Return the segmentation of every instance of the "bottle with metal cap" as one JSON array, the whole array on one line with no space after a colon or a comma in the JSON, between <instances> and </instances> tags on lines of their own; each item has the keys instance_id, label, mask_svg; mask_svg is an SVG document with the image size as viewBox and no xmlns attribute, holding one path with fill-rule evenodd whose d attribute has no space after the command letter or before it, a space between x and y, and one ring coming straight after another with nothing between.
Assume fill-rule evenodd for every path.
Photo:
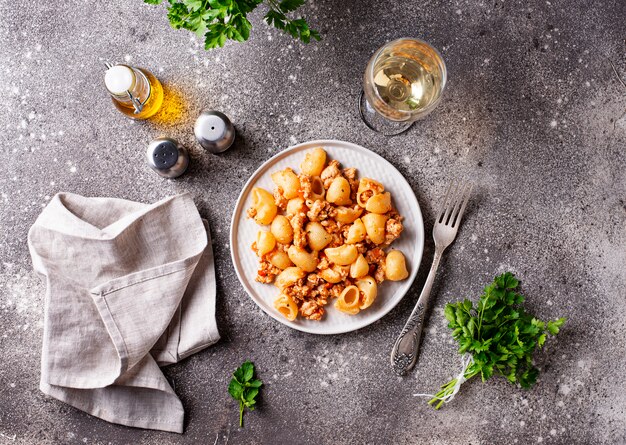
<instances>
[{"instance_id":1,"label":"bottle with metal cap","mask_svg":"<svg viewBox=\"0 0 626 445\"><path fill-rule=\"evenodd\" d=\"M215 110L204 110L197 119L194 126L194 133L201 146L214 154L226 151L232 144L235 138L235 129L229 118L224 114Z\"/></svg>"},{"instance_id":2,"label":"bottle with metal cap","mask_svg":"<svg viewBox=\"0 0 626 445\"><path fill-rule=\"evenodd\" d=\"M146 119L154 115L159 109L163 101L163 89L161 84L157 78L147 70L123 64L113 65L107 62L105 64L107 68L104 79L106 87L112 98L113 103L120 112L133 119Z\"/></svg>"},{"instance_id":3,"label":"bottle with metal cap","mask_svg":"<svg viewBox=\"0 0 626 445\"><path fill-rule=\"evenodd\" d=\"M175 178L183 174L187 169L189 162L189 156L187 150L175 140L167 137L160 137L150 142L146 154L148 165L157 173L162 177L171 178Z\"/></svg>"}]
</instances>

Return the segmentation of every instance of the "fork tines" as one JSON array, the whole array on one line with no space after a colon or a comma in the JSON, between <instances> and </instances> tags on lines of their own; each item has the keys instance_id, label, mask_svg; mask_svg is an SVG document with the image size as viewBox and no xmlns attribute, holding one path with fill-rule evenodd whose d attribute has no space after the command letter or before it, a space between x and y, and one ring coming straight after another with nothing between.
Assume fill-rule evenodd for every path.
<instances>
[{"instance_id":1,"label":"fork tines","mask_svg":"<svg viewBox=\"0 0 626 445\"><path fill-rule=\"evenodd\" d=\"M436 221L437 224L443 224L455 228L459 225L469 199L473 186L473 184L469 182L457 182L453 181L449 186L446 192L442 208Z\"/></svg>"}]
</instances>

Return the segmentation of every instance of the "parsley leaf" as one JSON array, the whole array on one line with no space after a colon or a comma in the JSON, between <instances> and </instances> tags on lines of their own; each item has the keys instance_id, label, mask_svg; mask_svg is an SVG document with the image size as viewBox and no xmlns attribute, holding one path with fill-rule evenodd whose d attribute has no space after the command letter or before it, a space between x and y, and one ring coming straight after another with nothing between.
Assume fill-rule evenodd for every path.
<instances>
[{"instance_id":1,"label":"parsley leaf","mask_svg":"<svg viewBox=\"0 0 626 445\"><path fill-rule=\"evenodd\" d=\"M232 398L239 402L239 419L240 427L243 427L243 413L245 408L253 410L256 403L255 399L259 392L259 388L263 385L262 381L258 379L254 379L254 365L249 361L245 361L240 367L236 369L230 382L228 387L228 391Z\"/></svg>"},{"instance_id":2,"label":"parsley leaf","mask_svg":"<svg viewBox=\"0 0 626 445\"><path fill-rule=\"evenodd\" d=\"M304 4L306 0L284 0L279 3L279 9L284 12L291 12L296 10Z\"/></svg>"},{"instance_id":3,"label":"parsley leaf","mask_svg":"<svg viewBox=\"0 0 626 445\"><path fill-rule=\"evenodd\" d=\"M227 40L242 42L248 40L252 26L246 15L256 9L264 0L168 0L167 7L167 16L171 26L175 29L186 29L204 37L205 49L211 49L224 46ZM307 0L265 0L269 8L264 17L267 24L287 33L305 43L309 43L311 39L320 40L321 38L318 32L312 29L304 18L291 19L288 15L304 5ZM144 0L146 4L160 5L164 0Z\"/></svg>"},{"instance_id":4,"label":"parsley leaf","mask_svg":"<svg viewBox=\"0 0 626 445\"><path fill-rule=\"evenodd\" d=\"M467 380L479 374L483 382L495 375L501 375L513 384L517 383L524 388L529 388L536 382L539 371L533 364L532 359L535 349L543 347L547 334L556 335L567 319L561 318L545 323L526 311L522 305L524 297L516 291L520 283L511 272L507 272L494 278L493 282L485 287L476 307L468 298L461 302L447 304L444 310L444 314L453 337L459 345L458 353L463 354L471 354L471 360L464 373L464 378ZM447 396L453 393L457 378L440 387L442 388L428 403L439 409Z\"/></svg>"}]
</instances>

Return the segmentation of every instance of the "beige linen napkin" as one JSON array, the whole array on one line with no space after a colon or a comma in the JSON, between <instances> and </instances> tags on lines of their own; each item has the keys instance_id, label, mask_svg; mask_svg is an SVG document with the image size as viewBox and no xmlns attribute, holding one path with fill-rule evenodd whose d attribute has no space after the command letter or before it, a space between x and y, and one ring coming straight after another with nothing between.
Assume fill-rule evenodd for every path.
<instances>
[{"instance_id":1,"label":"beige linen napkin","mask_svg":"<svg viewBox=\"0 0 626 445\"><path fill-rule=\"evenodd\" d=\"M182 433L184 411L180 401L158 367L174 363L216 342L219 338L215 320L215 282L213 258L209 232L189 195L174 196L149 205L114 198L88 198L68 193L62 193L55 196L29 230L28 242L35 270L45 278L46 284L41 390L45 393L102 419L124 425Z\"/></svg>"}]
</instances>

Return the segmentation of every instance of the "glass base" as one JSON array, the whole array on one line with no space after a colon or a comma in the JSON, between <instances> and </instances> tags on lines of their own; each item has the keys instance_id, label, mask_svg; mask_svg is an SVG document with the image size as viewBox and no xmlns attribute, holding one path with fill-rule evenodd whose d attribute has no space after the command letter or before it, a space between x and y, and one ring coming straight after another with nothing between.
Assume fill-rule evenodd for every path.
<instances>
[{"instance_id":1,"label":"glass base","mask_svg":"<svg viewBox=\"0 0 626 445\"><path fill-rule=\"evenodd\" d=\"M399 135L407 131L413 124L413 122L397 122L386 119L376 112L366 100L363 89L362 89L358 99L358 107L361 118L367 127L377 132L387 136Z\"/></svg>"}]
</instances>

